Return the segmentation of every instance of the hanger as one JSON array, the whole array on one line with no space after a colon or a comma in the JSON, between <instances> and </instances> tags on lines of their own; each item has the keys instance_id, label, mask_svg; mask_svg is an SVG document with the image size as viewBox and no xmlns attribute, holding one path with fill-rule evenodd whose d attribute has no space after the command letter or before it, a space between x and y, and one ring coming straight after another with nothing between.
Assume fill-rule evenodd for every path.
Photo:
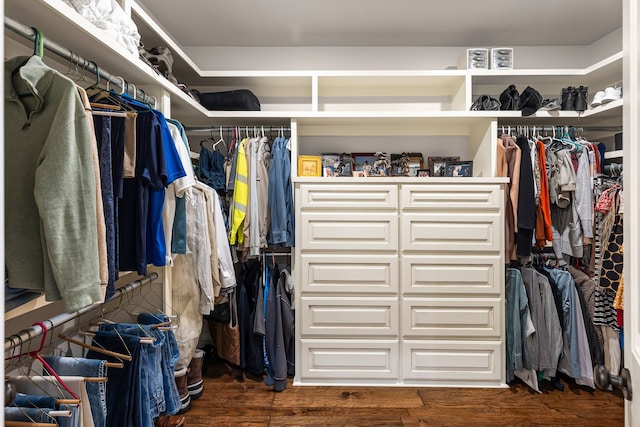
<instances>
[{"instance_id":1,"label":"hanger","mask_svg":"<svg viewBox=\"0 0 640 427\"><path fill-rule=\"evenodd\" d=\"M16 355L12 355L9 359L19 358L28 355L40 362L49 375L54 377L58 382L74 399L64 399L58 403L75 404L80 404L79 396L72 391L69 387L59 376L55 371L42 357L40 353L44 346L48 332L48 329L44 322L37 322L33 324L40 326L42 330L42 339L37 350L29 351Z\"/></svg>"},{"instance_id":2,"label":"hanger","mask_svg":"<svg viewBox=\"0 0 640 427\"><path fill-rule=\"evenodd\" d=\"M30 27L34 30L35 34L34 47L34 51L33 55L38 57L43 58L44 54L44 37L42 32L38 29L34 27Z\"/></svg>"}]
</instances>

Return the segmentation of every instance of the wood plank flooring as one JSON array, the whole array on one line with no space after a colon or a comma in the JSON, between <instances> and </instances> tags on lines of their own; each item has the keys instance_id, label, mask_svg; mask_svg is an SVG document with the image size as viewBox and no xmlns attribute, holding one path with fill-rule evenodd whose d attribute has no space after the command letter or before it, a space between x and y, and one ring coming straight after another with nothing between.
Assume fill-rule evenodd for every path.
<instances>
[{"instance_id":1,"label":"wood plank flooring","mask_svg":"<svg viewBox=\"0 0 640 427\"><path fill-rule=\"evenodd\" d=\"M545 382L541 394L533 392L524 384L518 383L504 389L469 388L377 387L293 387L290 380L287 389L279 393L274 392L264 383L245 378L228 366L219 363L209 364L205 368L203 397L192 402L192 408L185 414L186 420L185 427L239 426L491 426L543 426L610 427L624 426L624 400L621 393L596 390L579 386L569 379L563 379L564 391L560 391Z\"/></svg>"}]
</instances>

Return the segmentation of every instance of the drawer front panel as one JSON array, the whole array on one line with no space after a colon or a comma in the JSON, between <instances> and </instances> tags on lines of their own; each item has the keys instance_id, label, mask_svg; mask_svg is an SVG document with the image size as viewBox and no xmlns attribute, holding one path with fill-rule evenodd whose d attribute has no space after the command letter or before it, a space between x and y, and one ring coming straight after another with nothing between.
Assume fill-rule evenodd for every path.
<instances>
[{"instance_id":1,"label":"drawer front panel","mask_svg":"<svg viewBox=\"0 0 640 427\"><path fill-rule=\"evenodd\" d=\"M377 255L365 256L357 255L342 256L305 254L301 256L299 266L295 267L301 269L301 282L302 292L317 292L337 294L354 293L365 293L369 294L386 293L396 294L398 290L398 261L395 256Z\"/></svg>"},{"instance_id":2,"label":"drawer front panel","mask_svg":"<svg viewBox=\"0 0 640 427\"><path fill-rule=\"evenodd\" d=\"M302 212L300 216L302 221L303 239L301 250L327 250L358 251L358 253L375 250L390 251L397 251L398 245L397 237L398 223L397 214L381 213L342 213Z\"/></svg>"},{"instance_id":3,"label":"drawer front panel","mask_svg":"<svg viewBox=\"0 0 640 427\"><path fill-rule=\"evenodd\" d=\"M301 336L305 337L314 336L351 336L355 337L364 336L398 336L399 329L398 298L391 298L330 298L304 297L300 299L302 314Z\"/></svg>"},{"instance_id":4,"label":"drawer front panel","mask_svg":"<svg viewBox=\"0 0 640 427\"><path fill-rule=\"evenodd\" d=\"M467 185L452 184L448 185L427 185L429 186L403 185L401 188L401 209L427 211L443 211L462 210L467 211L471 210L478 211L498 211L502 205L502 191L500 185Z\"/></svg>"},{"instance_id":5,"label":"drawer front panel","mask_svg":"<svg viewBox=\"0 0 640 427\"><path fill-rule=\"evenodd\" d=\"M411 299L407 298L402 301L403 325L403 333L405 337L478 337L499 338L503 330L501 300L497 298L468 299L452 298Z\"/></svg>"},{"instance_id":6,"label":"drawer front panel","mask_svg":"<svg viewBox=\"0 0 640 427\"><path fill-rule=\"evenodd\" d=\"M397 381L400 375L399 345L397 341L372 341L358 340L340 341L308 340L302 339L301 344L301 380L318 379L327 379L341 381L345 379L358 379L364 381L379 379L392 380Z\"/></svg>"},{"instance_id":7,"label":"drawer front panel","mask_svg":"<svg viewBox=\"0 0 640 427\"><path fill-rule=\"evenodd\" d=\"M451 294L502 295L504 286L504 267L502 253L494 255L485 255L463 256L453 254L449 256L438 255L418 256L403 256L401 262L402 276L401 281L403 294Z\"/></svg>"},{"instance_id":8,"label":"drawer front panel","mask_svg":"<svg viewBox=\"0 0 640 427\"><path fill-rule=\"evenodd\" d=\"M300 206L302 210L317 209L346 210L358 210L364 212L372 210L392 210L397 211L398 202L397 197L397 186L387 185L337 185L328 184L326 185L300 185Z\"/></svg>"},{"instance_id":9,"label":"drawer front panel","mask_svg":"<svg viewBox=\"0 0 640 427\"><path fill-rule=\"evenodd\" d=\"M439 341L404 341L403 346L403 376L405 380L480 382L484 381L497 382L502 380L502 372L504 368L500 354L501 342Z\"/></svg>"},{"instance_id":10,"label":"drawer front panel","mask_svg":"<svg viewBox=\"0 0 640 427\"><path fill-rule=\"evenodd\" d=\"M500 251L502 247L503 226L499 214L436 214L414 213L402 213L402 250L429 251Z\"/></svg>"}]
</instances>

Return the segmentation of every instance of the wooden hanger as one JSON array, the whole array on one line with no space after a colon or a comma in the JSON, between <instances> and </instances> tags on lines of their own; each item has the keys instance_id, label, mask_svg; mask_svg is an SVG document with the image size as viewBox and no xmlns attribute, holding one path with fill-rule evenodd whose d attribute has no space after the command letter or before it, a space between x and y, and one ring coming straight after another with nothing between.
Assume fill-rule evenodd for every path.
<instances>
[{"instance_id":1,"label":"wooden hanger","mask_svg":"<svg viewBox=\"0 0 640 427\"><path fill-rule=\"evenodd\" d=\"M94 351L98 353L114 357L121 360L130 361L132 360L132 356L130 355L119 353L109 350L94 346L72 338L66 336L59 332L58 337L65 340L84 348Z\"/></svg>"}]
</instances>

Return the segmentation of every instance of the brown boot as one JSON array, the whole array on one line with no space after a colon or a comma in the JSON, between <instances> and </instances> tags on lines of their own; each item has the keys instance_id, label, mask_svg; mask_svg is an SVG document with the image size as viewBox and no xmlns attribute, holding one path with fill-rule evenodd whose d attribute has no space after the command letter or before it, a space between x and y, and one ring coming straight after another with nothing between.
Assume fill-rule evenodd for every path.
<instances>
[{"instance_id":1,"label":"brown boot","mask_svg":"<svg viewBox=\"0 0 640 427\"><path fill-rule=\"evenodd\" d=\"M186 367L180 370L174 371L174 376L176 384L181 400L181 407L177 414L178 415L184 414L190 409L191 403L191 398L187 386L187 373L188 369Z\"/></svg>"},{"instance_id":2,"label":"brown boot","mask_svg":"<svg viewBox=\"0 0 640 427\"><path fill-rule=\"evenodd\" d=\"M162 415L155 420L154 427L181 427L185 425L185 417L181 416L167 415Z\"/></svg>"},{"instance_id":3,"label":"brown boot","mask_svg":"<svg viewBox=\"0 0 640 427\"><path fill-rule=\"evenodd\" d=\"M188 368L187 381L187 387L191 400L195 400L202 396L203 392L203 380L202 375L203 367L203 363L205 352L200 349L196 349Z\"/></svg>"}]
</instances>

